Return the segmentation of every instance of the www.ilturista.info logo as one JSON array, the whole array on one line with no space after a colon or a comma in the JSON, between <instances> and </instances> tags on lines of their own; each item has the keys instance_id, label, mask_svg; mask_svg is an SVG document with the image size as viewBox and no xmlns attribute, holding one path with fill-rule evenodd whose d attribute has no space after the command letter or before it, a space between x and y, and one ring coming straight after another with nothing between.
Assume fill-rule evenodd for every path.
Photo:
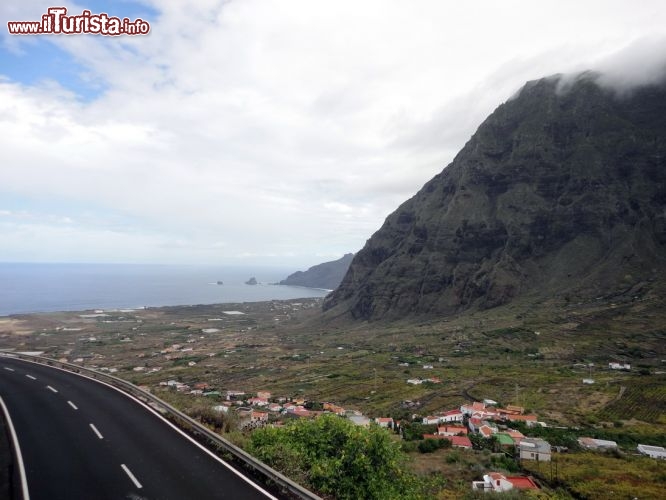
<instances>
[{"instance_id":1,"label":"www.ilturista.info logo","mask_svg":"<svg viewBox=\"0 0 666 500\"><path fill-rule=\"evenodd\" d=\"M117 17L109 16L105 13L93 14L89 10L85 10L79 15L68 16L66 7L51 7L42 16L41 21L11 21L7 23L9 33L13 35L72 34L94 34L111 36L126 35L147 35L150 31L149 23L139 18L133 21L127 18L121 19Z\"/></svg>"}]
</instances>

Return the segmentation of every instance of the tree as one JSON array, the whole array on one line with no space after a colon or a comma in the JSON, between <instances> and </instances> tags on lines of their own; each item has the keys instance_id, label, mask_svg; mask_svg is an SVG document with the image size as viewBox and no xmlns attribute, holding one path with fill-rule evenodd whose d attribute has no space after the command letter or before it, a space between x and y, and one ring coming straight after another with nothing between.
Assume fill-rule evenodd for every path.
<instances>
[{"instance_id":1,"label":"tree","mask_svg":"<svg viewBox=\"0 0 666 500\"><path fill-rule=\"evenodd\" d=\"M423 498L425 494L420 482L411 474L405 471L405 456L398 443L394 442L387 431L373 424L370 428L358 427L348 420L334 415L323 415L315 419L301 419L293 421L281 428L265 428L254 431L251 436L248 450L259 459L305 485L324 495L332 495L340 499L397 499Z\"/></svg>"}]
</instances>

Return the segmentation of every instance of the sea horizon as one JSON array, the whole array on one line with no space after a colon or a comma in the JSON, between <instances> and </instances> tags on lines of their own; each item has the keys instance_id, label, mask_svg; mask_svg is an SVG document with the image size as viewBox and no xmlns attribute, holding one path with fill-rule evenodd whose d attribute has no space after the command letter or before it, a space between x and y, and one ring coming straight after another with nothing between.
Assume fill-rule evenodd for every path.
<instances>
[{"instance_id":1,"label":"sea horizon","mask_svg":"<svg viewBox=\"0 0 666 500\"><path fill-rule=\"evenodd\" d=\"M253 302L319 297L325 296L330 290L312 288L274 285L295 271L285 266L238 265L85 263L60 263L0 262L0 316L36 313L79 311L98 309L135 309L146 307ZM252 277L256 278L258 285L244 284Z\"/></svg>"}]
</instances>

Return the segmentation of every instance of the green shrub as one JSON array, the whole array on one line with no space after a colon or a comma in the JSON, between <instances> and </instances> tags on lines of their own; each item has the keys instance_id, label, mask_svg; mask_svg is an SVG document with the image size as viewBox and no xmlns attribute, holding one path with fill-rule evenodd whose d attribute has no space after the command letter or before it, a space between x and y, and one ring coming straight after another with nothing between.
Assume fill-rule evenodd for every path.
<instances>
[{"instance_id":1,"label":"green shrub","mask_svg":"<svg viewBox=\"0 0 666 500\"><path fill-rule=\"evenodd\" d=\"M439 449L439 445L438 440L428 438L418 443L418 450L422 453L429 453L433 452L438 449Z\"/></svg>"},{"instance_id":2,"label":"green shrub","mask_svg":"<svg viewBox=\"0 0 666 500\"><path fill-rule=\"evenodd\" d=\"M406 455L402 452L400 444L393 441L387 431L374 425L369 428L357 426L348 420L334 415L323 415L313 420L303 419L296 420L281 428L264 428L254 431L250 437L248 451L264 462L323 495L330 496L340 499L411 499L425 498L429 485L406 471L405 463Z\"/></svg>"}]
</instances>

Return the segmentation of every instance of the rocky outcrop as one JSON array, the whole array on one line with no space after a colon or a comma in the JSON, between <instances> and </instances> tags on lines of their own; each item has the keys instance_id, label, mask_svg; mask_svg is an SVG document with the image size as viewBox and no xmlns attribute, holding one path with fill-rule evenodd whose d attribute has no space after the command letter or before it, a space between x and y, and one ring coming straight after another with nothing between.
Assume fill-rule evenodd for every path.
<instances>
[{"instance_id":1,"label":"rocky outcrop","mask_svg":"<svg viewBox=\"0 0 666 500\"><path fill-rule=\"evenodd\" d=\"M550 296L556 294L600 295L629 288L643 280L664 279L666 239L666 86L648 86L620 96L595 84L595 75L582 75L567 89L561 89L558 76L527 83L517 96L496 108L450 164L392 214L355 257L339 287L325 300L324 309L362 319L394 318L412 314L448 315L472 308L488 308L509 302L516 296L527 294Z\"/></svg>"},{"instance_id":2,"label":"rocky outcrop","mask_svg":"<svg viewBox=\"0 0 666 500\"><path fill-rule=\"evenodd\" d=\"M286 279L279 282L280 285L302 286L313 288L320 288L332 290L336 288L341 282L347 271L352 261L354 254L348 253L338 260L327 262L313 266L304 272L298 271L288 276Z\"/></svg>"}]
</instances>

